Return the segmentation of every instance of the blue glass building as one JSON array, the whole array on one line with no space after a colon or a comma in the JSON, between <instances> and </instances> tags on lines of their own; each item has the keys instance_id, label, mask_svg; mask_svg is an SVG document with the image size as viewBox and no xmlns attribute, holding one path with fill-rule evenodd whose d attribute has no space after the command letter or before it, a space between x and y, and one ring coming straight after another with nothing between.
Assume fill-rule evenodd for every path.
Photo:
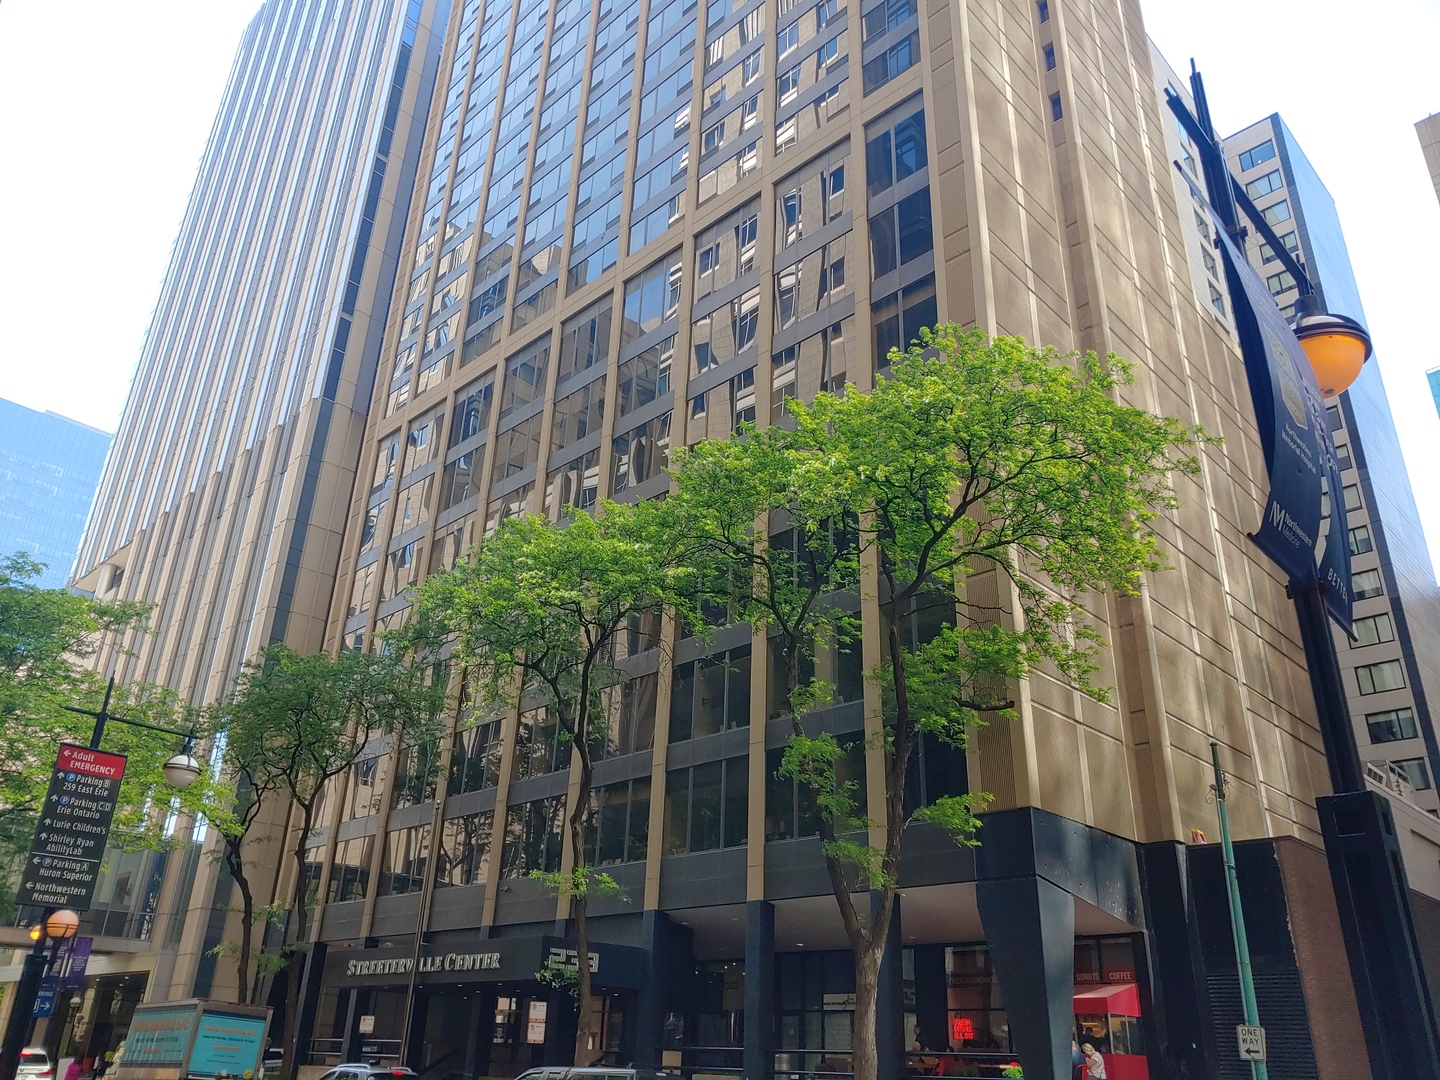
<instances>
[{"instance_id":1,"label":"blue glass building","mask_svg":"<svg viewBox=\"0 0 1440 1080\"><path fill-rule=\"evenodd\" d=\"M1427 380L1431 394L1436 406L1437 413L1440 413L1440 367L1427 371Z\"/></svg>"},{"instance_id":2,"label":"blue glass building","mask_svg":"<svg viewBox=\"0 0 1440 1080\"><path fill-rule=\"evenodd\" d=\"M111 440L112 435L49 411L42 413L0 398L0 556L23 550L47 567L39 584L50 587L63 587L69 575Z\"/></svg>"},{"instance_id":3,"label":"blue glass building","mask_svg":"<svg viewBox=\"0 0 1440 1080\"><path fill-rule=\"evenodd\" d=\"M1331 425L1340 455L1351 550L1357 637L1353 642L1337 629L1336 641L1361 757L1426 811L1440 808L1435 782L1440 773L1440 748L1432 703L1440 696L1440 595L1378 362L1372 358L1353 386L1330 403ZM1281 117L1275 113L1224 141L1232 169L1284 245L1301 261L1325 310L1347 315L1368 326L1335 202ZM1269 286L1283 314L1293 321L1296 285L1272 251L1251 231L1246 254Z\"/></svg>"}]
</instances>

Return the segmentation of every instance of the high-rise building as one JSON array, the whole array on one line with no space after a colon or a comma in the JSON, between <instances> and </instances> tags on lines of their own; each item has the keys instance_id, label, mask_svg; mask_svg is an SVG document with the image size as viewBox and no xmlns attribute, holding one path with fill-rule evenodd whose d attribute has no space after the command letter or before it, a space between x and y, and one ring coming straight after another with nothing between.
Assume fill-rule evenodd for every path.
<instances>
[{"instance_id":1,"label":"high-rise building","mask_svg":"<svg viewBox=\"0 0 1440 1080\"><path fill-rule=\"evenodd\" d=\"M1330 405L1331 425L1340 459L1350 541L1355 621L1353 640L1336 627L1335 638L1363 763L1416 803L1433 813L1440 805L1435 788L1440 758L1430 699L1440 693L1440 596L1378 362L1371 359L1354 385ZM1334 201L1280 116L1272 115L1225 140L1227 158L1234 173L1289 251L1302 263L1324 309L1366 322ZM1283 314L1294 316L1295 282L1253 230L1245 245L1252 264L1265 279ZM1440 848L1429 856L1427 870L1440 864Z\"/></svg>"},{"instance_id":2,"label":"high-rise building","mask_svg":"<svg viewBox=\"0 0 1440 1080\"><path fill-rule=\"evenodd\" d=\"M1431 115L1416 123L1416 128L1430 176L1437 193L1437 198L1440 198L1440 113Z\"/></svg>"},{"instance_id":3,"label":"high-rise building","mask_svg":"<svg viewBox=\"0 0 1440 1080\"><path fill-rule=\"evenodd\" d=\"M46 566L37 584L55 589L66 584L111 438L108 433L49 411L42 413L0 398L0 556L22 551Z\"/></svg>"},{"instance_id":4,"label":"high-rise building","mask_svg":"<svg viewBox=\"0 0 1440 1080\"><path fill-rule=\"evenodd\" d=\"M851 383L863 393L919 327L945 320L1057 346L1118 352L1138 365L1128 400L1219 433L1198 478L1179 478L1181 509L1157 524L1176 569L1150 577L1143 595L1097 603L1116 704L1094 704L1041 674L1027 681L1017 719L982 731L967 756L926 773L926 798L970 788L995 796L974 853L918 826L907 838L900 915L880 1027L888 1076L915 1041L954 1065L1007 1062L1018 1049L1030 1078L1068 1077L1072 1019L1122 1067L1146 1056L1167 1075L1218 1075L1217 1047L1231 1055L1240 1006L1209 792L1211 739L1231 773L1246 906L1266 926L1256 956L1276 1072L1364 1071L1365 1053L1314 810L1327 776L1299 636L1283 578L1244 538L1259 519L1265 469L1238 352L1172 179L1170 130L1135 2L1110 12L1056 0L1009 4L880 0L456 0L426 143L344 543L328 645L360 649L406 618L410 586L453 561L507 516L663 494L668 450L781 418L785 399ZM764 635L734 625L706 645L636 636L618 706L629 719L596 768L596 857L629 894L589 907L608 1049L623 1059L766 1076L847 1070L854 977L816 835L793 785L773 775L789 726L775 703ZM568 996L534 977L548 961L565 964L568 908L528 874L566 866L567 745L542 709L493 717L460 710L437 746L375 751L336 790L314 843L323 908L312 947L305 1045L317 1065L366 1053L473 1078L569 1060L574 1017ZM880 736L882 720L859 675L879 660L878 619L868 619L860 650L831 657L843 700L814 719L836 735Z\"/></svg>"},{"instance_id":5,"label":"high-rise building","mask_svg":"<svg viewBox=\"0 0 1440 1080\"><path fill-rule=\"evenodd\" d=\"M194 185L75 567L74 584L99 597L152 603L151 631L108 644L95 661L102 674L169 685L197 707L214 700L245 661L270 642L285 641L306 652L320 648L359 443L370 396L448 9L432 0L266 0L244 33ZM137 998L236 997L235 965L213 953L234 920L229 880L205 853L216 839L179 820L172 851L113 854L81 933L95 937L87 988L63 999L40 1037L59 1055L81 1057L115 1048ZM267 902L274 874L255 874L259 902ZM274 844L285 836L285 807L270 824Z\"/></svg>"}]
</instances>

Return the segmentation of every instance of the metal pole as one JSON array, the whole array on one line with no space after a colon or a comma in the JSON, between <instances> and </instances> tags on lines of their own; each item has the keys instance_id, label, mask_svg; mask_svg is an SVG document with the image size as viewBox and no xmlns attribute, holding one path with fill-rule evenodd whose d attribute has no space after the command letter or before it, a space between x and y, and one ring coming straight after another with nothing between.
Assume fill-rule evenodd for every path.
<instances>
[{"instance_id":1,"label":"metal pole","mask_svg":"<svg viewBox=\"0 0 1440 1080\"><path fill-rule=\"evenodd\" d=\"M1245 1023L1249 1026L1260 1026L1253 975L1226 805L1226 778L1220 764L1218 743L1210 743L1215 780L1215 789L1223 856ZM1262 1061L1251 1061L1253 1080L1268 1080L1267 1064Z\"/></svg>"},{"instance_id":2,"label":"metal pole","mask_svg":"<svg viewBox=\"0 0 1440 1080\"><path fill-rule=\"evenodd\" d=\"M112 697L115 680L112 674L107 683L107 688L101 709L96 713L92 714L95 718L90 745L90 749L99 749L104 731L106 722L109 718L109 707Z\"/></svg>"},{"instance_id":3,"label":"metal pole","mask_svg":"<svg viewBox=\"0 0 1440 1080\"><path fill-rule=\"evenodd\" d=\"M34 1009L48 962L45 953L48 939L44 932L44 919L41 920L41 935L25 959L0 1049L0 1080L15 1080L23 1049L29 1036Z\"/></svg>"}]
</instances>

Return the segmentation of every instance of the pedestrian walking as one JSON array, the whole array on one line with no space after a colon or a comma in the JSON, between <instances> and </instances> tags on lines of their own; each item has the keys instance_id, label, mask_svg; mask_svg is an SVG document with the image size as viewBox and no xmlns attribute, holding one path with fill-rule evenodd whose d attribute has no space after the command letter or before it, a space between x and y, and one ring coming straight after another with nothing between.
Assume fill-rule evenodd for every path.
<instances>
[{"instance_id":1,"label":"pedestrian walking","mask_svg":"<svg viewBox=\"0 0 1440 1080\"><path fill-rule=\"evenodd\" d=\"M1087 1043L1081 1048L1084 1055L1086 1064L1086 1080L1107 1080L1105 1065L1102 1057L1092 1044Z\"/></svg>"}]
</instances>

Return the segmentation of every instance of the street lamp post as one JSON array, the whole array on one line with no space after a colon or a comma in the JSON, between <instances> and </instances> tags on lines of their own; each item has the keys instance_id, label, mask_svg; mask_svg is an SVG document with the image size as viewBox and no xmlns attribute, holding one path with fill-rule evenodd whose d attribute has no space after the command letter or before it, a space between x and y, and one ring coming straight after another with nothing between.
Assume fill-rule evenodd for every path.
<instances>
[{"instance_id":1,"label":"street lamp post","mask_svg":"<svg viewBox=\"0 0 1440 1080\"><path fill-rule=\"evenodd\" d=\"M0 1048L0 1080L15 1080L23 1048L30 1032L35 1006L46 970L54 955L46 957L46 945L72 938L79 929L80 915L69 909L48 910L32 932L35 944L25 959ZM191 753L195 738L195 731L184 732L127 718L110 712L115 681L113 676L108 682L101 708L95 711L63 705L69 711L93 717L94 721L89 747L98 751L107 723L111 721L180 737L185 740L181 752L168 759L162 768L168 784L176 788L186 788L200 776L201 768Z\"/></svg>"},{"instance_id":2,"label":"street lamp post","mask_svg":"<svg viewBox=\"0 0 1440 1080\"><path fill-rule=\"evenodd\" d=\"M32 1015L45 973L60 943L74 936L78 929L81 917L71 909L59 909L48 913L31 931L35 944L25 959L0 1052L0 1074L13 1080L31 1025ZM54 942L47 957L47 945Z\"/></svg>"},{"instance_id":3,"label":"street lamp post","mask_svg":"<svg viewBox=\"0 0 1440 1080\"><path fill-rule=\"evenodd\" d=\"M1374 1080L1401 1080L1440 1076L1440 1044L1432 1000L1420 960L1404 867L1389 804L1365 783L1327 609L1319 580L1290 582L1334 794L1316 799L1322 834ZM1229 171L1211 124L1202 81L1192 67L1195 116L1175 93L1167 90L1168 105L1197 146L1215 214L1238 249L1244 241L1239 209L1297 283L1295 332L1324 397L1332 398L1353 384L1371 354L1371 342L1364 328L1350 318L1322 311L1308 274L1278 238ZM1330 492L1334 513L1345 514L1339 492ZM1237 306L1246 298L1231 297ZM1233 898L1238 908L1238 884Z\"/></svg>"}]
</instances>

